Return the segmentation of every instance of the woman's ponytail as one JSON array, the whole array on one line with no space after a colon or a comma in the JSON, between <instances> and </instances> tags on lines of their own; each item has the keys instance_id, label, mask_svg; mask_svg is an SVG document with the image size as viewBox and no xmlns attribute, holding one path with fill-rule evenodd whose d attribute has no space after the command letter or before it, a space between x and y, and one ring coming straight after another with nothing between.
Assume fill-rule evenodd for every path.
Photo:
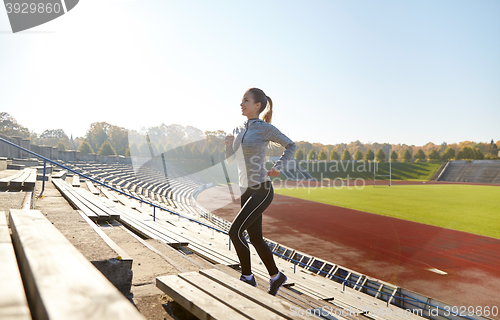
<instances>
[{"instance_id":1,"label":"woman's ponytail","mask_svg":"<svg viewBox=\"0 0 500 320\"><path fill-rule=\"evenodd\" d=\"M262 120L268 123L271 123L273 112L272 108L273 106L271 98L266 95L261 89L257 88L251 88L246 91L251 93L253 97L255 103L261 103L261 107L260 108L259 113L263 113L263 115Z\"/></svg>"},{"instance_id":2,"label":"woman's ponytail","mask_svg":"<svg viewBox=\"0 0 500 320\"><path fill-rule=\"evenodd\" d=\"M271 123L272 118L273 114L273 108L272 110L273 105L272 101L270 97L266 96L267 100L267 104L265 110L263 111L263 115L262 120L268 123Z\"/></svg>"}]
</instances>

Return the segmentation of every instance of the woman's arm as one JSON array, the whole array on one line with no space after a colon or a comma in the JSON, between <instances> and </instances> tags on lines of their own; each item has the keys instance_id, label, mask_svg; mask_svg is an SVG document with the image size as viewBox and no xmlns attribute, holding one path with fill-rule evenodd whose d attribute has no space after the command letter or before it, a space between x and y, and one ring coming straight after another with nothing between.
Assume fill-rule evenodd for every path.
<instances>
[{"instance_id":1,"label":"woman's arm","mask_svg":"<svg viewBox=\"0 0 500 320\"><path fill-rule=\"evenodd\" d=\"M272 169L277 169L275 170L281 171L285 165L289 160L293 159L295 152L297 148L294 142L285 135L279 131L275 126L269 125L267 136L268 140L275 142L286 148L285 150L273 167ZM271 169L269 175L275 176L273 173Z\"/></svg>"},{"instance_id":2,"label":"woman's arm","mask_svg":"<svg viewBox=\"0 0 500 320\"><path fill-rule=\"evenodd\" d=\"M225 151L226 163L227 161L228 165L232 165L234 163L235 159L235 154L233 148L234 136L232 135L227 135L225 139Z\"/></svg>"}]
</instances>

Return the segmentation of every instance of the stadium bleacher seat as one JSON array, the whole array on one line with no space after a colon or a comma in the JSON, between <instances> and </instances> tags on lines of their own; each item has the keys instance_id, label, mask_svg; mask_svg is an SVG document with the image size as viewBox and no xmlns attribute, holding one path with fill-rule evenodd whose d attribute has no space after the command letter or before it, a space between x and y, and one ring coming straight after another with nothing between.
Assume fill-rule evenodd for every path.
<instances>
[{"instance_id":1,"label":"stadium bleacher seat","mask_svg":"<svg viewBox=\"0 0 500 320\"><path fill-rule=\"evenodd\" d=\"M10 209L9 224L12 230L12 242L17 255L18 262L31 313L35 319L45 319L62 320L78 318L85 319L144 319L137 309L65 238L40 211L34 210L18 210ZM10 317L4 319L24 319L20 316L25 312L22 301L18 301L16 306L19 317L14 318ZM10 278L15 279L14 272L9 274ZM12 295L9 300L20 300ZM3 307L0 318L5 316Z\"/></svg>"}]
</instances>

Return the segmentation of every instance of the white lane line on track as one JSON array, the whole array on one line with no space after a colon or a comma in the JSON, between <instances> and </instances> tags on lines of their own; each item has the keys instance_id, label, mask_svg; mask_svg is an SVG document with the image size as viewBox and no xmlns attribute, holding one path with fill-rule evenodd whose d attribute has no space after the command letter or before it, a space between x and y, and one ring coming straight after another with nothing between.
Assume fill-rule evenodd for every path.
<instances>
[{"instance_id":1,"label":"white lane line on track","mask_svg":"<svg viewBox=\"0 0 500 320\"><path fill-rule=\"evenodd\" d=\"M441 270L435 268L431 268L426 270L442 275L447 275L447 272L445 272Z\"/></svg>"}]
</instances>

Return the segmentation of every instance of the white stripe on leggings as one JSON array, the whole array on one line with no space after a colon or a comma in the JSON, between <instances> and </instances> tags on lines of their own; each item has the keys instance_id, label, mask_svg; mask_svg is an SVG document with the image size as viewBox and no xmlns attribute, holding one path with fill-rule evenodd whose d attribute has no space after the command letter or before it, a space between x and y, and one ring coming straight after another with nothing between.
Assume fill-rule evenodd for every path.
<instances>
[{"instance_id":1,"label":"white stripe on leggings","mask_svg":"<svg viewBox=\"0 0 500 320\"><path fill-rule=\"evenodd\" d=\"M250 250L248 245L247 245L246 241L242 240L240 236L241 234L241 232L240 231L244 224L252 214L268 197L270 193L271 187L271 185L268 191L268 193L266 196L258 206L256 206L243 222L240 226L238 230L238 237L239 239L248 250Z\"/></svg>"}]
</instances>

